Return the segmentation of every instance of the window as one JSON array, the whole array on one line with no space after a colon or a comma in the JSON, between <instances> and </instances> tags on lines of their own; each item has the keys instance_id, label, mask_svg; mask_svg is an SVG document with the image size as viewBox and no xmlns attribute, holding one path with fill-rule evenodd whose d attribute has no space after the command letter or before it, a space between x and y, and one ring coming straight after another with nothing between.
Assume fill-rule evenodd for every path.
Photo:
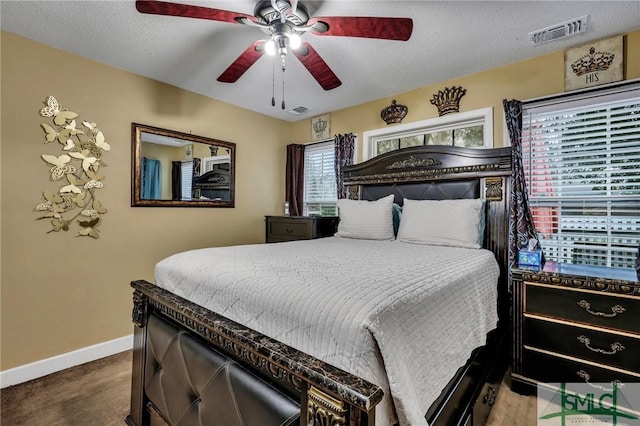
<instances>
[{"instance_id":1,"label":"window","mask_svg":"<svg viewBox=\"0 0 640 426\"><path fill-rule=\"evenodd\" d=\"M523 131L522 138L524 170L531 210L546 258L558 262L633 269L640 244L640 85L636 84L552 100L532 101L523 105Z\"/></svg>"},{"instance_id":2,"label":"window","mask_svg":"<svg viewBox=\"0 0 640 426\"><path fill-rule=\"evenodd\" d=\"M181 200L192 200L192 190L193 168L193 161L183 161L181 164Z\"/></svg>"},{"instance_id":3,"label":"window","mask_svg":"<svg viewBox=\"0 0 640 426\"><path fill-rule=\"evenodd\" d=\"M368 159L387 152L414 146L425 145L451 145L465 147L493 147L493 131L492 108L486 108L468 112L446 115L442 117L371 131L364 133L364 159Z\"/></svg>"},{"instance_id":4,"label":"window","mask_svg":"<svg viewBox=\"0 0 640 426\"><path fill-rule=\"evenodd\" d=\"M304 169L304 215L336 215L337 191L337 183L335 171L335 150L333 141L328 141L310 145L305 148Z\"/></svg>"}]
</instances>

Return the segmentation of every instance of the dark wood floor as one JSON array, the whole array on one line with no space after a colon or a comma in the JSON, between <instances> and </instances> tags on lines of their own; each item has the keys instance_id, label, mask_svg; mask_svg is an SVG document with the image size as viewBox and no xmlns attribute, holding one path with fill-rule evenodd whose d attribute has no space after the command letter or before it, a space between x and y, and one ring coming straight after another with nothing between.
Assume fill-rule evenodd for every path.
<instances>
[{"instance_id":1,"label":"dark wood floor","mask_svg":"<svg viewBox=\"0 0 640 426\"><path fill-rule=\"evenodd\" d=\"M75 367L31 381L0 390L0 425L15 426L19 425L32 426L56 425L65 426L100 426L123 425L123 420L128 413L129 407L131 379L131 350L116 355Z\"/></svg>"},{"instance_id":2,"label":"dark wood floor","mask_svg":"<svg viewBox=\"0 0 640 426\"><path fill-rule=\"evenodd\" d=\"M4 426L54 426L100 426L123 425L123 419L128 415L131 380L131 350L119 354L46 376L42 378L0 390L0 424ZM536 406L534 397L525 397L511 392L508 386L502 385L496 403L492 410L488 425L493 426L524 426L536 424Z\"/></svg>"}]
</instances>

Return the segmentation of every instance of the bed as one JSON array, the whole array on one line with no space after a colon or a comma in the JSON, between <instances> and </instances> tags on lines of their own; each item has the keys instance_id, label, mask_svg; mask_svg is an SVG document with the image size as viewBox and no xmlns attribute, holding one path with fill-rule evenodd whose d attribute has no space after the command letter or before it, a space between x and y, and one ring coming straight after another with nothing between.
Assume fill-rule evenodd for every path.
<instances>
[{"instance_id":1,"label":"bed","mask_svg":"<svg viewBox=\"0 0 640 426\"><path fill-rule=\"evenodd\" d=\"M507 288L507 227L511 165L510 148L489 149L425 146L395 151L344 169L343 179L350 199L342 203L339 236L307 241L205 249L173 255L156 265L156 283L133 281L134 344L131 407L126 422L132 425L178 424L241 425L394 425L482 424L492 406L510 355L506 338L509 321L509 294ZM424 200L480 205L482 225L471 241L480 248L426 244L415 240L409 224L420 210L435 205ZM349 209L379 206L385 210L391 201L407 215L401 220L397 238L357 238L358 228L349 228Z\"/></svg>"}]
</instances>

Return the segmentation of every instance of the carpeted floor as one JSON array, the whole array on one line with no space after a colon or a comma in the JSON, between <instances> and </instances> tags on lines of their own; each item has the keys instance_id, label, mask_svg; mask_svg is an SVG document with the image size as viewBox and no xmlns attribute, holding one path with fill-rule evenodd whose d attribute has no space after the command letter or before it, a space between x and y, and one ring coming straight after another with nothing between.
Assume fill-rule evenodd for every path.
<instances>
[{"instance_id":1,"label":"carpeted floor","mask_svg":"<svg viewBox=\"0 0 640 426\"><path fill-rule=\"evenodd\" d=\"M524 396L511 391L507 375L500 388L495 404L492 409L489 418L487 422L487 426L535 426L537 423L537 408L535 396Z\"/></svg>"},{"instance_id":2,"label":"carpeted floor","mask_svg":"<svg viewBox=\"0 0 640 426\"><path fill-rule=\"evenodd\" d=\"M0 425L5 426L100 426L123 425L123 419L128 415L131 380L131 350L109 357L46 376L42 378L0 390ZM511 392L507 383L503 383L487 424L491 426L521 426L536 425L536 406L534 397L527 397Z\"/></svg>"}]
</instances>

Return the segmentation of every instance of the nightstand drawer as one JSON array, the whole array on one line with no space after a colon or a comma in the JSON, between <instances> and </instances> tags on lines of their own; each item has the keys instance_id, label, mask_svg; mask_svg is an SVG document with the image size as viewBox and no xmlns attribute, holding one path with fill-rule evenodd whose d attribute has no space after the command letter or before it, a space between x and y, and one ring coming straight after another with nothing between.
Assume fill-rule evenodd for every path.
<instances>
[{"instance_id":1,"label":"nightstand drawer","mask_svg":"<svg viewBox=\"0 0 640 426\"><path fill-rule=\"evenodd\" d=\"M628 335L623 335L587 328L532 318L525 318L523 343L527 346L591 361L596 363L633 371L640 371L640 336L635 337Z\"/></svg>"},{"instance_id":2,"label":"nightstand drawer","mask_svg":"<svg viewBox=\"0 0 640 426\"><path fill-rule=\"evenodd\" d=\"M313 236L313 222L310 220L297 220L293 221L283 220L271 220L269 223L269 227L268 231L271 236L279 238L289 239L311 239Z\"/></svg>"},{"instance_id":3,"label":"nightstand drawer","mask_svg":"<svg viewBox=\"0 0 640 426\"><path fill-rule=\"evenodd\" d=\"M635 383L640 382L640 377L620 371L612 370L605 368L598 367L575 360L567 359L531 350L525 349L523 356L524 362L523 375L540 382L549 383L570 382L609 383L616 380L625 383Z\"/></svg>"},{"instance_id":4,"label":"nightstand drawer","mask_svg":"<svg viewBox=\"0 0 640 426\"><path fill-rule=\"evenodd\" d=\"M334 216L266 216L266 242L271 243L313 239L333 236L337 229L339 218Z\"/></svg>"},{"instance_id":5,"label":"nightstand drawer","mask_svg":"<svg viewBox=\"0 0 640 426\"><path fill-rule=\"evenodd\" d=\"M628 297L621 295L609 295L586 291L576 290L525 283L526 300L524 308L524 313L529 313L609 328L637 333L640 333L640 299Z\"/></svg>"}]
</instances>

